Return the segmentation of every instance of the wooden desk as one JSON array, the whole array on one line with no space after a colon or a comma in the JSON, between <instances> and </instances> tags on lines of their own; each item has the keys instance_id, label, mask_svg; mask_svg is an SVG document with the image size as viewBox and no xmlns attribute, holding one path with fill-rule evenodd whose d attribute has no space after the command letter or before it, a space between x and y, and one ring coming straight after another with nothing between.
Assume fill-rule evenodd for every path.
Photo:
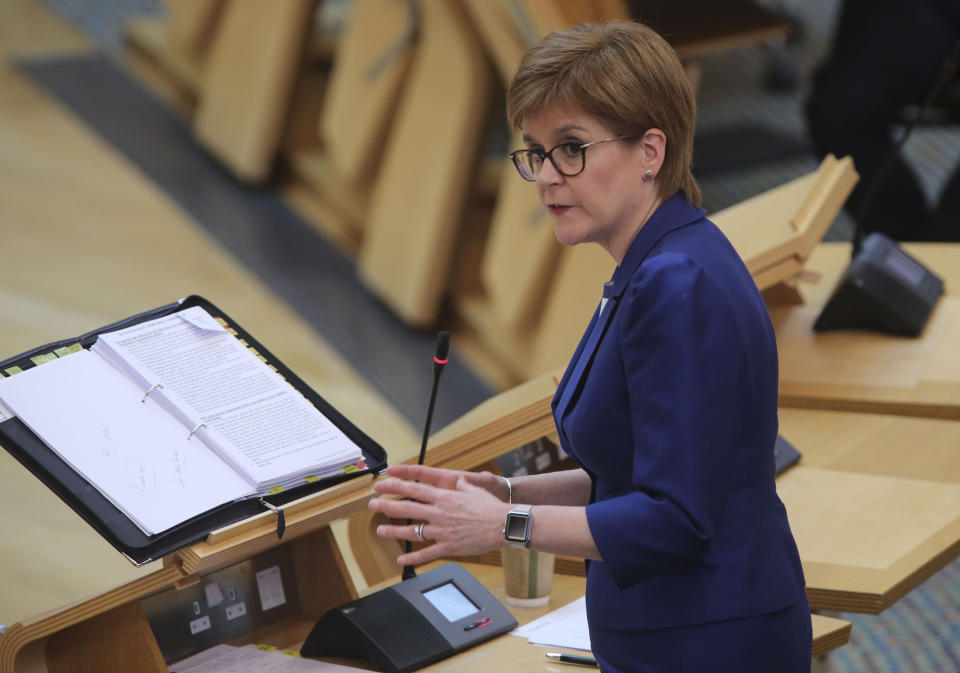
<instances>
[{"instance_id":1,"label":"wooden desk","mask_svg":"<svg viewBox=\"0 0 960 673\"><path fill-rule=\"evenodd\" d=\"M803 563L812 608L878 614L960 555L960 423L954 421L886 415L795 409L780 409L781 431L804 454L801 463L778 478L778 489L787 509Z\"/></svg>"},{"instance_id":2,"label":"wooden desk","mask_svg":"<svg viewBox=\"0 0 960 673\"><path fill-rule=\"evenodd\" d=\"M149 619L158 596L165 607L182 605L172 613L190 615L189 604L195 597L180 592L201 592L206 581L222 581L223 573L243 572L249 578L257 569L285 563L284 590L293 611L275 622L263 611L258 627L229 641L234 644L265 643L282 648L298 648L320 615L329 609L358 596L329 526L334 520L360 513L373 492L370 479L364 477L289 504L287 534L282 542L276 539L275 522L267 512L213 534L207 542L194 544L164 558L161 569L88 598L12 625L0 639L0 673L84 672L99 670L136 670L148 673L163 673L167 666ZM425 669L431 671L504 671L551 670L541 648L530 645L520 638L506 636ZM580 597L586 585L583 576L556 574L550 604L540 609L511 609L523 624ZM850 623L814 615L814 654L820 654L848 642ZM501 601L505 598L500 566L464 563ZM252 587L245 590L248 610L257 611ZM223 628L223 616L210 607L205 612Z\"/></svg>"},{"instance_id":3,"label":"wooden desk","mask_svg":"<svg viewBox=\"0 0 960 673\"><path fill-rule=\"evenodd\" d=\"M808 261L806 270L821 273L822 279L819 285L801 288L805 304L771 307L771 316L776 330L780 354L780 405L787 407L816 408L960 419L960 352L956 347L960 326L960 297L950 293L960 285L960 246L953 244L916 244L903 247L945 278L947 291L934 309L923 333L917 338L899 337L854 330L814 333L812 326L849 259L849 246L845 244L822 244Z\"/></svg>"}]
</instances>

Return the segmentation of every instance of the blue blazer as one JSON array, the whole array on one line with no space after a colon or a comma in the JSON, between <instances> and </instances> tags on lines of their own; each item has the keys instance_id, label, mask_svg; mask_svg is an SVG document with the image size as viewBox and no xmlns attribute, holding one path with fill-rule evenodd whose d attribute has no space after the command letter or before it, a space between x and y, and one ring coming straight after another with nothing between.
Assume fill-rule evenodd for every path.
<instances>
[{"instance_id":1,"label":"blue blazer","mask_svg":"<svg viewBox=\"0 0 960 673\"><path fill-rule=\"evenodd\" d=\"M589 526L603 561L588 562L587 607L591 628L635 631L706 623L768 613L790 605L804 595L803 573L785 511L775 491L774 445L777 433L777 348L768 312L753 280L739 256L718 228L679 194L665 201L639 232L603 293L604 302L592 319L555 394L553 409L562 448L579 462L592 479L591 501L586 509Z\"/></svg>"}]
</instances>

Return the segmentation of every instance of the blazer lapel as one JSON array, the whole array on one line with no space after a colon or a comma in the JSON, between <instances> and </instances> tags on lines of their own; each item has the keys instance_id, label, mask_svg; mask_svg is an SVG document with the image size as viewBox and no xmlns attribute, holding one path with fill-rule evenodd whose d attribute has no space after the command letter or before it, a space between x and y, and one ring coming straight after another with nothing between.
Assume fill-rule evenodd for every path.
<instances>
[{"instance_id":1,"label":"blazer lapel","mask_svg":"<svg viewBox=\"0 0 960 673\"><path fill-rule=\"evenodd\" d=\"M579 355L572 368L564 378L558 391L559 400L555 407L554 414L558 432L564 433L561 421L575 394L589 365L592 361L597 348L616 308L617 298L606 295L614 289L610 283L604 286L604 297L598 310L599 314L593 322L593 326Z\"/></svg>"}]
</instances>

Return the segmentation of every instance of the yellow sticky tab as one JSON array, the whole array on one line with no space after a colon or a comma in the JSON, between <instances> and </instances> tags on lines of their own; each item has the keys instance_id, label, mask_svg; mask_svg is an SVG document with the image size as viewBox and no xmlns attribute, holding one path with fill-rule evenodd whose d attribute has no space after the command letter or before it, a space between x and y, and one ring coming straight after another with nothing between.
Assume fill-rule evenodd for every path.
<instances>
[{"instance_id":1,"label":"yellow sticky tab","mask_svg":"<svg viewBox=\"0 0 960 673\"><path fill-rule=\"evenodd\" d=\"M274 486L269 489L269 493L272 494L277 494L282 492L285 490L284 487L280 486Z\"/></svg>"},{"instance_id":2,"label":"yellow sticky tab","mask_svg":"<svg viewBox=\"0 0 960 673\"><path fill-rule=\"evenodd\" d=\"M285 654L284 655L297 657L301 656L299 652L296 650L285 649L287 650L281 650L281 654Z\"/></svg>"},{"instance_id":3,"label":"yellow sticky tab","mask_svg":"<svg viewBox=\"0 0 960 673\"><path fill-rule=\"evenodd\" d=\"M346 473L350 473L358 471L358 469L356 465L351 464L346 466L342 468L342 471Z\"/></svg>"},{"instance_id":4,"label":"yellow sticky tab","mask_svg":"<svg viewBox=\"0 0 960 673\"><path fill-rule=\"evenodd\" d=\"M262 362L266 363L267 361L265 357L261 355L257 355L257 356Z\"/></svg>"},{"instance_id":5,"label":"yellow sticky tab","mask_svg":"<svg viewBox=\"0 0 960 673\"><path fill-rule=\"evenodd\" d=\"M227 331L234 336L238 336L238 332L235 329L227 327Z\"/></svg>"},{"instance_id":6,"label":"yellow sticky tab","mask_svg":"<svg viewBox=\"0 0 960 673\"><path fill-rule=\"evenodd\" d=\"M31 360L35 365L40 365L57 359L57 355L51 352L32 357Z\"/></svg>"},{"instance_id":7,"label":"yellow sticky tab","mask_svg":"<svg viewBox=\"0 0 960 673\"><path fill-rule=\"evenodd\" d=\"M271 645L265 644L259 644L256 646L258 650L269 652L276 651L277 649L276 647Z\"/></svg>"},{"instance_id":8,"label":"yellow sticky tab","mask_svg":"<svg viewBox=\"0 0 960 673\"><path fill-rule=\"evenodd\" d=\"M74 344L67 346L62 347L54 350L54 352L58 357L62 357L82 350L82 347L80 343L74 343Z\"/></svg>"},{"instance_id":9,"label":"yellow sticky tab","mask_svg":"<svg viewBox=\"0 0 960 673\"><path fill-rule=\"evenodd\" d=\"M239 339L240 343L244 346L249 348L249 343L245 340L243 339Z\"/></svg>"},{"instance_id":10,"label":"yellow sticky tab","mask_svg":"<svg viewBox=\"0 0 960 673\"><path fill-rule=\"evenodd\" d=\"M4 370L7 375L10 376L20 373L23 371L21 367L17 366L14 366Z\"/></svg>"},{"instance_id":11,"label":"yellow sticky tab","mask_svg":"<svg viewBox=\"0 0 960 673\"><path fill-rule=\"evenodd\" d=\"M304 478L304 481L310 483L316 482L320 480L320 478L316 476L308 476Z\"/></svg>"},{"instance_id":12,"label":"yellow sticky tab","mask_svg":"<svg viewBox=\"0 0 960 673\"><path fill-rule=\"evenodd\" d=\"M227 322L221 317L215 317L214 320L224 327L227 327Z\"/></svg>"}]
</instances>

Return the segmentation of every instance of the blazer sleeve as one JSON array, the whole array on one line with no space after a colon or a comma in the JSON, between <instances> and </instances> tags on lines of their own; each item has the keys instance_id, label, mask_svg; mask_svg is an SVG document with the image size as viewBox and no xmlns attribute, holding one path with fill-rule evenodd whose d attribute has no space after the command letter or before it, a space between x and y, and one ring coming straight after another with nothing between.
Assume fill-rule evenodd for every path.
<instances>
[{"instance_id":1,"label":"blazer sleeve","mask_svg":"<svg viewBox=\"0 0 960 673\"><path fill-rule=\"evenodd\" d=\"M731 487L741 423L749 421L743 343L727 305L731 300L699 266L682 254L663 253L645 261L625 290L616 320L633 434L631 488L586 506L589 526L597 546L616 584L623 589L675 566L694 563L707 552L722 518L726 494Z\"/></svg>"}]
</instances>

